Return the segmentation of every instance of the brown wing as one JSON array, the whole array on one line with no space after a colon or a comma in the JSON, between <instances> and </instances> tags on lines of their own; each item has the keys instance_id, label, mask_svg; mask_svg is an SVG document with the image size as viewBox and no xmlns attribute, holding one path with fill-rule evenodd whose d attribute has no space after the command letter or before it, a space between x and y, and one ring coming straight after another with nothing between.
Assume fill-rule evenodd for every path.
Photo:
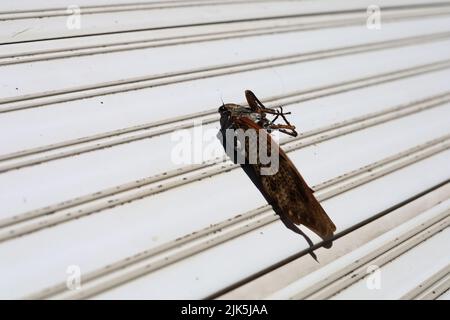
<instances>
[{"instance_id":1,"label":"brown wing","mask_svg":"<svg viewBox=\"0 0 450 320\"><path fill-rule=\"evenodd\" d=\"M279 151L279 169L274 175L261 175L260 170L262 166L258 160L258 164L247 164L242 166L245 171L278 215L286 217L291 221L298 225L303 224L325 240L329 239L333 234L336 229L335 225L325 212L320 204L314 196L312 191L306 183L294 165L283 150L276 145ZM244 129L250 128L259 129L261 128L250 119L242 117L235 119L236 125ZM265 133L268 144L277 144L271 138L270 134ZM266 132L260 130L260 134ZM247 150L246 154L249 154Z\"/></svg>"},{"instance_id":2,"label":"brown wing","mask_svg":"<svg viewBox=\"0 0 450 320\"><path fill-rule=\"evenodd\" d=\"M325 240L331 238L336 228L334 224L315 197L314 198L313 192L306 183L294 165L281 148L279 150L279 170L274 176L262 176L262 184L276 202L281 211L293 222L298 225L300 224L304 225L313 231Z\"/></svg>"}]
</instances>

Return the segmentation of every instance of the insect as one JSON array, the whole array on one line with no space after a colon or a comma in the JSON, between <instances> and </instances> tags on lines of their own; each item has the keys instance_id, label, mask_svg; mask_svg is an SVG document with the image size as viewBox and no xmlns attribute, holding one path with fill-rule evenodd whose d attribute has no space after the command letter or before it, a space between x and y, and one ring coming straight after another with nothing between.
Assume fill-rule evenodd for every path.
<instances>
[{"instance_id":1,"label":"insect","mask_svg":"<svg viewBox=\"0 0 450 320\"><path fill-rule=\"evenodd\" d=\"M296 225L303 225L310 229L324 240L323 247L330 248L332 244L331 239L336 228L335 226L313 194L313 190L309 187L292 162L284 152L271 137L270 133L276 130L291 136L296 137L297 133L294 126L290 124L286 117L290 112L284 112L282 107L272 108L266 108L250 90L246 90L245 95L249 107L235 104L224 104L217 110L220 114L220 126L219 137L228 155L234 162L239 164L273 209L287 228L303 236L312 247L312 242ZM264 166L258 148L264 140L270 151L268 155L273 155L273 150L278 157L278 170L272 174L261 175L261 170ZM249 139L236 137L236 130L253 130L256 134L257 140L252 143ZM239 162L237 155L240 152L244 154L243 161ZM257 154L256 161L250 161L250 154ZM274 122L280 118L285 121L282 125ZM268 115L274 116L272 120L268 119ZM312 256L316 259L315 255L311 252Z\"/></svg>"}]
</instances>

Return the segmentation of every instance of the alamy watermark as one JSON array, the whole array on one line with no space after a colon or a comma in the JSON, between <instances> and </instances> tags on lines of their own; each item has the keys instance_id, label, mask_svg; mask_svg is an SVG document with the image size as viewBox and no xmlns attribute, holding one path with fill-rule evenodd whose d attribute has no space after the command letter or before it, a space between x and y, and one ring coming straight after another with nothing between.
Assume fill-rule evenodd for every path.
<instances>
[{"instance_id":1,"label":"alamy watermark","mask_svg":"<svg viewBox=\"0 0 450 320\"><path fill-rule=\"evenodd\" d=\"M70 290L76 290L81 289L81 268L77 265L69 265L66 270L67 277L66 280L66 287Z\"/></svg>"},{"instance_id":2,"label":"alamy watermark","mask_svg":"<svg viewBox=\"0 0 450 320\"><path fill-rule=\"evenodd\" d=\"M81 8L77 5L69 5L66 10L66 12L68 15L66 22L66 27L70 30L81 29Z\"/></svg>"},{"instance_id":3,"label":"alamy watermark","mask_svg":"<svg viewBox=\"0 0 450 320\"><path fill-rule=\"evenodd\" d=\"M216 128L205 128L200 121L196 121L192 130L185 129L174 131L171 135L171 140L176 143L172 149L171 154L171 162L178 165L183 165L200 164L211 159L224 157L224 152L235 164L256 164L260 166L260 175L272 175L277 173L279 168L279 160L278 135L276 130L269 140L276 143L270 143L267 137L268 133L265 129L256 129L250 128L246 130L240 129L227 129L218 133ZM224 148L217 148L217 140L221 143Z\"/></svg>"},{"instance_id":4,"label":"alamy watermark","mask_svg":"<svg viewBox=\"0 0 450 320\"><path fill-rule=\"evenodd\" d=\"M372 30L380 30L381 28L381 9L379 6L375 5L371 5L367 7L366 15L367 13L366 25L367 29Z\"/></svg>"},{"instance_id":5,"label":"alamy watermark","mask_svg":"<svg viewBox=\"0 0 450 320\"><path fill-rule=\"evenodd\" d=\"M370 290L377 290L381 289L381 271L378 265L370 265L369 267L368 265L366 272L368 275L366 279L366 287Z\"/></svg>"}]
</instances>

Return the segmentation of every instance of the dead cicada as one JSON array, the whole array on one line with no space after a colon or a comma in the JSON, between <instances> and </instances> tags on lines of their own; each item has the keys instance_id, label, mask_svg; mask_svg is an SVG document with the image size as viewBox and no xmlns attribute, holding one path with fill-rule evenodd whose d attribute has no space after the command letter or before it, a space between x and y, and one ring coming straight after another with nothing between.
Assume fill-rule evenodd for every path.
<instances>
[{"instance_id":1,"label":"dead cicada","mask_svg":"<svg viewBox=\"0 0 450 320\"><path fill-rule=\"evenodd\" d=\"M323 247L331 248L331 239L336 228L334 224L314 196L313 191L307 184L286 154L271 137L270 132L276 130L295 137L297 133L294 128L285 117L290 113L285 113L281 107L275 108L266 108L250 90L245 91L248 107L235 104L224 104L219 108L221 129L218 135L228 156L232 159L234 163L238 163L259 190L287 228L303 236L312 247L312 242L296 225L304 225L321 237L325 241ZM275 170L263 172L270 162L277 162ZM274 122L280 118L285 121L283 125Z\"/></svg>"}]
</instances>

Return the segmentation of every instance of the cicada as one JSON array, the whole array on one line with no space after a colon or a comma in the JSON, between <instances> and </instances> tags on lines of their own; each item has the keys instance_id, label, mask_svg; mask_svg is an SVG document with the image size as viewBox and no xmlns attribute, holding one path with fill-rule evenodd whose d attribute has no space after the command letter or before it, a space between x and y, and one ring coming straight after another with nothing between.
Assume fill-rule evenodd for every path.
<instances>
[{"instance_id":1,"label":"cicada","mask_svg":"<svg viewBox=\"0 0 450 320\"><path fill-rule=\"evenodd\" d=\"M307 184L288 156L278 145L271 136L271 132L276 130L293 137L297 136L296 127L290 124L286 117L289 113L283 111L283 107L271 108L265 107L250 90L246 90L245 95L249 106L243 106L236 104L224 104L217 110L220 114L220 131L218 135L228 155L235 163L239 164L273 209L287 228L303 236L312 247L312 242L296 225L303 225L310 229L324 240L323 247L330 248L332 244L331 240L336 229L334 224L315 197L312 190ZM277 170L268 174L261 174L261 170L267 165L267 161L262 161L261 145L265 145L269 158L276 154L278 163ZM256 140L248 139L249 135L239 138L236 133L238 130L246 132L251 131L255 132ZM274 121L281 119L285 122L280 124ZM239 160L239 155L243 155Z\"/></svg>"}]
</instances>

